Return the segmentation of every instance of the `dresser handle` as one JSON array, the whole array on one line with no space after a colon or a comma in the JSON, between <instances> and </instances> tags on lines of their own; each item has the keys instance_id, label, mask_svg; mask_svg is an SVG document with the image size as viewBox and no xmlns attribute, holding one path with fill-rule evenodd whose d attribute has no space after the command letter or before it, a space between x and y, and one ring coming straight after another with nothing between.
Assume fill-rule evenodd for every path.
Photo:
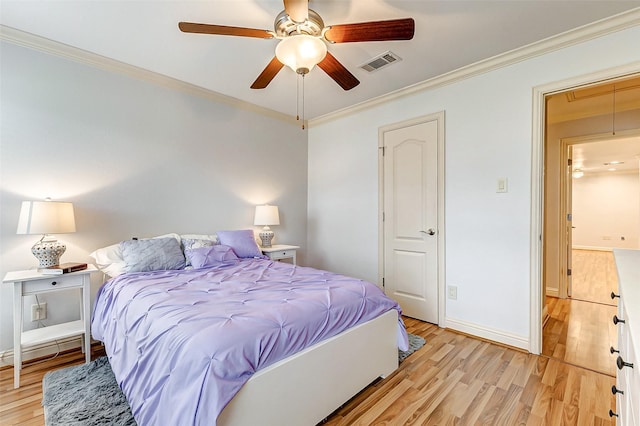
<instances>
[{"instance_id":1,"label":"dresser handle","mask_svg":"<svg viewBox=\"0 0 640 426\"><path fill-rule=\"evenodd\" d=\"M619 323L625 323L626 321L622 319L620 319L616 316L618 315L614 315L613 317L613 321L614 325L617 325Z\"/></svg>"},{"instance_id":2,"label":"dresser handle","mask_svg":"<svg viewBox=\"0 0 640 426\"><path fill-rule=\"evenodd\" d=\"M611 292L611 299L613 299L617 297L618 298L620 298L620 295L618 294L613 293L615 292Z\"/></svg>"},{"instance_id":3,"label":"dresser handle","mask_svg":"<svg viewBox=\"0 0 640 426\"><path fill-rule=\"evenodd\" d=\"M52 281L51 284L52 285L54 286L58 284L57 283L56 281Z\"/></svg>"},{"instance_id":4,"label":"dresser handle","mask_svg":"<svg viewBox=\"0 0 640 426\"><path fill-rule=\"evenodd\" d=\"M617 395L615 394L620 393L622 395L624 395L624 391L619 390L614 384L611 389L613 395Z\"/></svg>"},{"instance_id":5,"label":"dresser handle","mask_svg":"<svg viewBox=\"0 0 640 426\"><path fill-rule=\"evenodd\" d=\"M611 354L615 353L619 353L620 351L613 348L615 347L611 346L610 349Z\"/></svg>"},{"instance_id":6,"label":"dresser handle","mask_svg":"<svg viewBox=\"0 0 640 426\"><path fill-rule=\"evenodd\" d=\"M625 362L621 356L618 356L616 363L618 368L618 369L622 370L623 367L629 367L633 368L633 363L631 363Z\"/></svg>"},{"instance_id":7,"label":"dresser handle","mask_svg":"<svg viewBox=\"0 0 640 426\"><path fill-rule=\"evenodd\" d=\"M612 417L619 417L619 415L618 414L614 412L610 409L609 412L609 416Z\"/></svg>"}]
</instances>

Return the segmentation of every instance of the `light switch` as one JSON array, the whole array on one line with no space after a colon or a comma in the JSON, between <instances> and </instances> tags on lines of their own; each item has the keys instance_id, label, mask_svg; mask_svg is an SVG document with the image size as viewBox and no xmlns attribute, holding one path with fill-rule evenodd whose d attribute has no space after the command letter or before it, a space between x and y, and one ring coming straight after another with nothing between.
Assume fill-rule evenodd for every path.
<instances>
[{"instance_id":1,"label":"light switch","mask_svg":"<svg viewBox=\"0 0 640 426\"><path fill-rule=\"evenodd\" d=\"M503 177L497 179L497 183L496 190L497 193L504 193L508 192L507 178Z\"/></svg>"}]
</instances>

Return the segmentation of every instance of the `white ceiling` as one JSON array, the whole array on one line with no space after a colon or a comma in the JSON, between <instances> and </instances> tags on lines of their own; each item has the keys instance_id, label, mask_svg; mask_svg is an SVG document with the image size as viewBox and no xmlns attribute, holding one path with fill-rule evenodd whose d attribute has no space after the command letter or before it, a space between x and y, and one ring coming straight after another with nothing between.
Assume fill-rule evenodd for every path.
<instances>
[{"instance_id":1,"label":"white ceiling","mask_svg":"<svg viewBox=\"0 0 640 426\"><path fill-rule=\"evenodd\" d=\"M635 137L621 138L581 144L573 146L573 168L583 170L585 174L617 172L621 172L638 171L640 162L640 135ZM619 162L622 164L608 164L613 162Z\"/></svg>"},{"instance_id":2,"label":"white ceiling","mask_svg":"<svg viewBox=\"0 0 640 426\"><path fill-rule=\"evenodd\" d=\"M171 77L228 96L291 115L296 114L296 75L285 66L265 90L253 90L249 87L273 56L277 40L181 33L176 26L179 21L187 21L272 30L274 17L284 8L281 0L216 0L182 1L160 0L137 1L113 0L0 0L0 24ZM344 91L319 68L312 70L305 80L306 118L318 117L412 85L476 62L639 6L640 1L548 0L469 1L443 0L310 0L310 7L321 15L326 25L410 17L416 21L415 38L408 41L331 44L328 50L362 82L348 93ZM388 49L400 56L402 61L373 73L360 70L359 66Z\"/></svg>"}]
</instances>

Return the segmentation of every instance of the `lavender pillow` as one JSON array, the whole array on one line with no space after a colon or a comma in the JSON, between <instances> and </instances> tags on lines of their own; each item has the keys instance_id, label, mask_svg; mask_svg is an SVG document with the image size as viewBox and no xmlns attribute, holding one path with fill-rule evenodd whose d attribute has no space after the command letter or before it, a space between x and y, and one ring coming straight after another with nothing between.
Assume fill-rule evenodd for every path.
<instances>
[{"instance_id":1,"label":"lavender pillow","mask_svg":"<svg viewBox=\"0 0 640 426\"><path fill-rule=\"evenodd\" d=\"M239 258L245 258L262 257L262 253L256 242L253 231L249 229L248 230L218 231L217 233L220 244L230 246Z\"/></svg>"},{"instance_id":2,"label":"lavender pillow","mask_svg":"<svg viewBox=\"0 0 640 426\"><path fill-rule=\"evenodd\" d=\"M223 245L217 245L213 246L202 247L198 248L185 250L186 257L193 267L197 269L202 268L229 264L239 260L230 246Z\"/></svg>"},{"instance_id":3,"label":"lavender pillow","mask_svg":"<svg viewBox=\"0 0 640 426\"><path fill-rule=\"evenodd\" d=\"M186 254L188 250L192 250L198 248L205 247L209 247L215 245L215 241L211 239L182 238L181 241L183 249L186 259L186 267L191 265L189 257Z\"/></svg>"}]
</instances>

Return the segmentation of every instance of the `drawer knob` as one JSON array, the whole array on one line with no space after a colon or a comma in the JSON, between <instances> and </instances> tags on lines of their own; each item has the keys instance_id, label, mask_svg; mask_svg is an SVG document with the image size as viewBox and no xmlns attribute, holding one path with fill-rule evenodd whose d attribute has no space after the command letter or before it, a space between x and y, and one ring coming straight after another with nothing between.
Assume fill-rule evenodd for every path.
<instances>
[{"instance_id":1,"label":"drawer knob","mask_svg":"<svg viewBox=\"0 0 640 426\"><path fill-rule=\"evenodd\" d=\"M625 367L629 367L633 368L633 363L631 363L625 362L621 356L618 356L616 363L618 368L618 369L623 370L621 369Z\"/></svg>"},{"instance_id":2,"label":"drawer knob","mask_svg":"<svg viewBox=\"0 0 640 426\"><path fill-rule=\"evenodd\" d=\"M613 322L616 326L619 323L625 323L626 321L622 319L619 319L616 314L615 316L614 314L613 318Z\"/></svg>"},{"instance_id":3,"label":"drawer knob","mask_svg":"<svg viewBox=\"0 0 640 426\"><path fill-rule=\"evenodd\" d=\"M618 294L613 293L615 292L611 292L611 299L613 299L617 297L618 298L620 298L620 295Z\"/></svg>"},{"instance_id":4,"label":"drawer knob","mask_svg":"<svg viewBox=\"0 0 640 426\"><path fill-rule=\"evenodd\" d=\"M610 349L611 354L615 353L619 353L620 351L615 349L615 348L611 346Z\"/></svg>"},{"instance_id":5,"label":"drawer knob","mask_svg":"<svg viewBox=\"0 0 640 426\"><path fill-rule=\"evenodd\" d=\"M614 384L611 389L613 395L617 395L615 394L620 393L622 395L624 395L624 391L619 390Z\"/></svg>"},{"instance_id":6,"label":"drawer knob","mask_svg":"<svg viewBox=\"0 0 640 426\"><path fill-rule=\"evenodd\" d=\"M614 412L610 409L609 412L609 416L612 417L619 417L619 415L618 414Z\"/></svg>"},{"instance_id":7,"label":"drawer knob","mask_svg":"<svg viewBox=\"0 0 640 426\"><path fill-rule=\"evenodd\" d=\"M58 284L57 283L56 281L52 281L51 284L52 285L54 286Z\"/></svg>"}]
</instances>

